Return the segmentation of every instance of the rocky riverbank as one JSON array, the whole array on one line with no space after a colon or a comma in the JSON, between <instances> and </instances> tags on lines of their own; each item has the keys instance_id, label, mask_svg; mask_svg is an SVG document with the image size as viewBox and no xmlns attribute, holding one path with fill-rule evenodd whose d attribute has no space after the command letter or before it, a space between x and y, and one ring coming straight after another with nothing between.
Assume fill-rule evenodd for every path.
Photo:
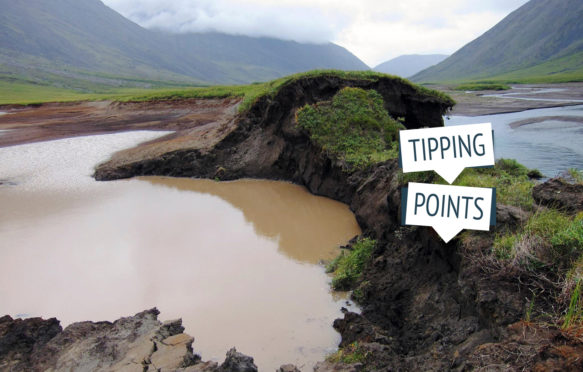
<instances>
[{"instance_id":1,"label":"rocky riverbank","mask_svg":"<svg viewBox=\"0 0 583 372\"><path fill-rule=\"evenodd\" d=\"M252 358L237 352L235 348L229 350L223 363L205 362L197 355L193 353L192 344L195 339L185 333L180 319L162 322L157 319L159 313L157 309L150 309L130 317L118 319L114 322L82 322L71 324L63 330L56 318L45 320L38 318L16 319L6 316L0 318L0 370L7 371L120 371L135 372L154 371L213 372L244 371L248 372L257 371Z\"/></svg>"}]
</instances>

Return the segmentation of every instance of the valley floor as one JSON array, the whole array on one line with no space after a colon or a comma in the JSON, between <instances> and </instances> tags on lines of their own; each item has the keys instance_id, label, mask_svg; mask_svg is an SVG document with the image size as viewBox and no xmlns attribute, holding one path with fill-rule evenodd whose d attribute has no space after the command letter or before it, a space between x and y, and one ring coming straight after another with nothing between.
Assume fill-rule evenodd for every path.
<instances>
[{"instance_id":1,"label":"valley floor","mask_svg":"<svg viewBox=\"0 0 583 372\"><path fill-rule=\"evenodd\" d=\"M236 115L240 99L228 98L224 99L188 99L177 101L137 102L117 102L105 101L91 102L49 103L31 106L8 106L0 107L7 115L0 115L0 131L5 131L0 138L0 147L80 136L112 133L136 130L151 130L174 131L178 134L183 134L194 128L231 119Z\"/></svg>"},{"instance_id":2,"label":"valley floor","mask_svg":"<svg viewBox=\"0 0 583 372\"><path fill-rule=\"evenodd\" d=\"M443 85L431 86L431 88L442 91L451 96L457 103L449 114L460 116L476 116L523 111L526 110L562 106L583 104L583 83L564 83L562 84L520 84L512 85L512 89L503 91L456 91L447 86Z\"/></svg>"}]
</instances>

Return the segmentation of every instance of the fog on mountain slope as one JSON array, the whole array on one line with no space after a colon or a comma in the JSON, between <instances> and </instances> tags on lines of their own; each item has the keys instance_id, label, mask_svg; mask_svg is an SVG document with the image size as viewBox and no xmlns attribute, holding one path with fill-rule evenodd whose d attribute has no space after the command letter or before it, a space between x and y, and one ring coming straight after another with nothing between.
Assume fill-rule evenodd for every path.
<instances>
[{"instance_id":1,"label":"fog on mountain slope","mask_svg":"<svg viewBox=\"0 0 583 372\"><path fill-rule=\"evenodd\" d=\"M583 0L531 0L505 18L491 29L459 50L444 61L413 76L411 80L419 82L429 82L473 80L488 78L495 78L511 80L531 78L535 76L553 76L558 79L562 76L583 75Z\"/></svg>"},{"instance_id":2,"label":"fog on mountain slope","mask_svg":"<svg viewBox=\"0 0 583 372\"><path fill-rule=\"evenodd\" d=\"M373 68L374 71L405 77L409 77L419 72L444 60L448 55L437 54L427 55L416 55L403 55L382 63Z\"/></svg>"},{"instance_id":3,"label":"fog on mountain slope","mask_svg":"<svg viewBox=\"0 0 583 372\"><path fill-rule=\"evenodd\" d=\"M353 70L365 70L369 67L345 49L332 43L322 44L306 44L269 38L259 38L211 33L185 34L178 35L144 29L107 7L100 0L0 0L1 11L0 16L0 78L38 80L51 80L54 76L65 77L61 83L66 84L74 78L106 82L108 78L119 76L192 83L223 84L249 83L255 81L264 81L297 72L322 68Z\"/></svg>"}]
</instances>

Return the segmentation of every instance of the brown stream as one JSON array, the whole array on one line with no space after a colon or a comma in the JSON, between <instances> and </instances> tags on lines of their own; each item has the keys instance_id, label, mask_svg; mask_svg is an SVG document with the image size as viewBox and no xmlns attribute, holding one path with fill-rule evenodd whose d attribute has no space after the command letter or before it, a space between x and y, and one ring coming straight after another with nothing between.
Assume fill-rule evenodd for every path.
<instances>
[{"instance_id":1,"label":"brown stream","mask_svg":"<svg viewBox=\"0 0 583 372\"><path fill-rule=\"evenodd\" d=\"M275 370L281 363L295 363L305 370L335 350L340 338L331 325L347 301L330 290L328 277L319 261L328 260L338 254L338 247L360 232L354 217L346 205L310 194L303 188L289 183L252 180L230 182L152 177L104 183L95 182L90 177L92 167L112 152L152 137L151 133L138 133L86 137L0 148L0 315L56 317L65 325L82 320L114 320L156 306L163 320L182 317L186 332L195 337L194 349L205 359L223 360L226 351L234 345L242 352L253 356L261 371Z\"/></svg>"}]
</instances>

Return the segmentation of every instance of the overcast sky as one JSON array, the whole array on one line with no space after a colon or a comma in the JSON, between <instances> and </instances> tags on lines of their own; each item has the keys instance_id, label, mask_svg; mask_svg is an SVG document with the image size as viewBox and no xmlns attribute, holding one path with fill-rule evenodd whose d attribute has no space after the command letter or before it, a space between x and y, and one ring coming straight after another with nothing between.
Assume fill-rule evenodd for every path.
<instances>
[{"instance_id":1,"label":"overcast sky","mask_svg":"<svg viewBox=\"0 0 583 372\"><path fill-rule=\"evenodd\" d=\"M331 41L346 48L372 67L380 63L403 54L451 54L489 29L511 12L528 1L526 0L302 0L101 0L107 5L144 27L161 29L174 32L213 31L254 36L267 36L303 42L324 42Z\"/></svg>"}]
</instances>

